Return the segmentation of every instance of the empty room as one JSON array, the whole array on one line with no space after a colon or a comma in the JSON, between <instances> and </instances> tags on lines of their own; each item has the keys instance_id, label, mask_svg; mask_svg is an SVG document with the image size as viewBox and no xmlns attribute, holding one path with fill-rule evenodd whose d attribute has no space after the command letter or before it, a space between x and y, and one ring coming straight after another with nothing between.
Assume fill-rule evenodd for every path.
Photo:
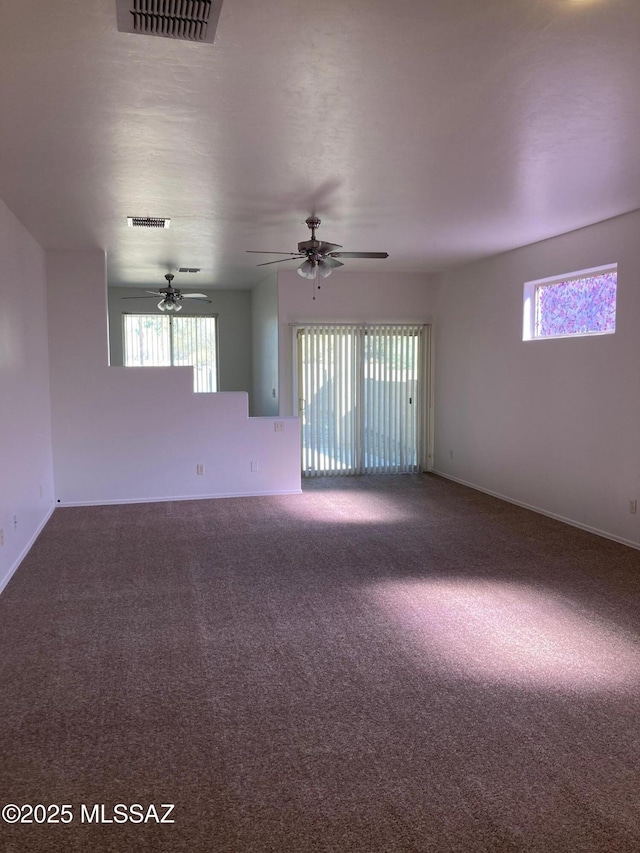
<instances>
[{"instance_id":1,"label":"empty room","mask_svg":"<svg viewBox=\"0 0 640 853\"><path fill-rule=\"evenodd\" d=\"M332 0L316 5L295 0L0 0L0 851L204 851L234 853L634 853L640 848L640 334L639 5L631 0Z\"/></svg>"}]
</instances>

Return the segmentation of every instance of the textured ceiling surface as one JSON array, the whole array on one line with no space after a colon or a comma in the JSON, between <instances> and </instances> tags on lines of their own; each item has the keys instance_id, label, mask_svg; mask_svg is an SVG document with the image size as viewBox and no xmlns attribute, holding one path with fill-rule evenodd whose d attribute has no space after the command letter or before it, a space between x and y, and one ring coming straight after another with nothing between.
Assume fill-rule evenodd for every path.
<instances>
[{"instance_id":1,"label":"textured ceiling surface","mask_svg":"<svg viewBox=\"0 0 640 853\"><path fill-rule=\"evenodd\" d=\"M256 264L276 257L245 254L246 249L292 251L309 236L304 219L313 212L323 220L318 236L352 251L388 251L388 260L349 260L346 270L434 271L558 234L640 207L640 50L640 3L636 0L327 0L224 0L213 45L121 33L116 29L116 0L0 0L0 196L44 248L98 247L107 251L109 282L115 286L161 284L163 274L182 266L203 268L187 280L198 287L250 287L277 268L295 268L295 261L257 269ZM171 229L150 232L127 228L127 216L170 216Z\"/></svg>"}]
</instances>

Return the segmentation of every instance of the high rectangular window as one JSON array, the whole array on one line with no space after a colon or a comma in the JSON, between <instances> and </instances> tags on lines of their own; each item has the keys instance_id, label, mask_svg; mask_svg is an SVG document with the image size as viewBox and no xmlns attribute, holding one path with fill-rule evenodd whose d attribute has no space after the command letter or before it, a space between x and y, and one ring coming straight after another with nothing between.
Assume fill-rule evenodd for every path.
<instances>
[{"instance_id":1,"label":"high rectangular window","mask_svg":"<svg viewBox=\"0 0 640 853\"><path fill-rule=\"evenodd\" d=\"M534 340L551 338L606 334L615 333L617 282L617 265L609 265L565 275L526 283L524 287L524 305L523 340Z\"/></svg>"},{"instance_id":2,"label":"high rectangular window","mask_svg":"<svg viewBox=\"0 0 640 853\"><path fill-rule=\"evenodd\" d=\"M146 315L124 314L123 319L124 366L194 366L194 392L214 392L218 390L217 325L217 316L170 317L165 315Z\"/></svg>"}]
</instances>

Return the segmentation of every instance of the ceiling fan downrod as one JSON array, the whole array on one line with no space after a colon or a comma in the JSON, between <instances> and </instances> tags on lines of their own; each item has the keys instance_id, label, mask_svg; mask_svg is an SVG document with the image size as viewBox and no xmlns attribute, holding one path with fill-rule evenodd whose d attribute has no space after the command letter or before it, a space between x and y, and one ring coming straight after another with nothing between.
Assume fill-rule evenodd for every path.
<instances>
[{"instance_id":1,"label":"ceiling fan downrod","mask_svg":"<svg viewBox=\"0 0 640 853\"><path fill-rule=\"evenodd\" d=\"M307 225L311 231L311 240L317 242L315 233L317 229L321 224L321 220L316 217L308 217L305 221Z\"/></svg>"}]
</instances>

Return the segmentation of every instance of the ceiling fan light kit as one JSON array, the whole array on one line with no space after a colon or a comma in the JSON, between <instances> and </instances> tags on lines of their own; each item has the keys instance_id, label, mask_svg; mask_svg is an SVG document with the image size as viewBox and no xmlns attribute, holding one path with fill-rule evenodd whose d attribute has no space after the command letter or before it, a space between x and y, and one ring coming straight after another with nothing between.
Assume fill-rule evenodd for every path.
<instances>
[{"instance_id":1,"label":"ceiling fan light kit","mask_svg":"<svg viewBox=\"0 0 640 853\"><path fill-rule=\"evenodd\" d=\"M332 258L320 259L316 261L310 260L304 261L302 265L297 269L297 273L301 276L308 279L315 279L318 271L323 278L329 277L334 267L344 265L338 261L331 264L327 261L333 260Z\"/></svg>"},{"instance_id":2,"label":"ceiling fan light kit","mask_svg":"<svg viewBox=\"0 0 640 853\"><path fill-rule=\"evenodd\" d=\"M301 276L308 279L314 279L316 276L316 268L317 262L310 260L305 260L297 270L297 273Z\"/></svg>"},{"instance_id":3,"label":"ceiling fan light kit","mask_svg":"<svg viewBox=\"0 0 640 853\"><path fill-rule=\"evenodd\" d=\"M333 270L344 265L338 258L373 258L380 259L389 257L387 252L341 252L341 245L318 240L315 233L322 221L316 217L308 217L305 222L311 231L311 239L299 242L297 253L291 252L262 252L258 250L246 250L251 253L266 254L284 254L290 256L273 261L267 262L256 265L261 266L278 263L289 260L305 258L297 270L299 275L307 279L315 279L319 270L321 276L325 278L329 276Z\"/></svg>"},{"instance_id":4,"label":"ceiling fan light kit","mask_svg":"<svg viewBox=\"0 0 640 853\"><path fill-rule=\"evenodd\" d=\"M169 310L173 310L177 312L182 310L182 306L179 301L176 301L175 297L171 297L167 296L162 300L158 303L157 307L162 311Z\"/></svg>"}]
</instances>

